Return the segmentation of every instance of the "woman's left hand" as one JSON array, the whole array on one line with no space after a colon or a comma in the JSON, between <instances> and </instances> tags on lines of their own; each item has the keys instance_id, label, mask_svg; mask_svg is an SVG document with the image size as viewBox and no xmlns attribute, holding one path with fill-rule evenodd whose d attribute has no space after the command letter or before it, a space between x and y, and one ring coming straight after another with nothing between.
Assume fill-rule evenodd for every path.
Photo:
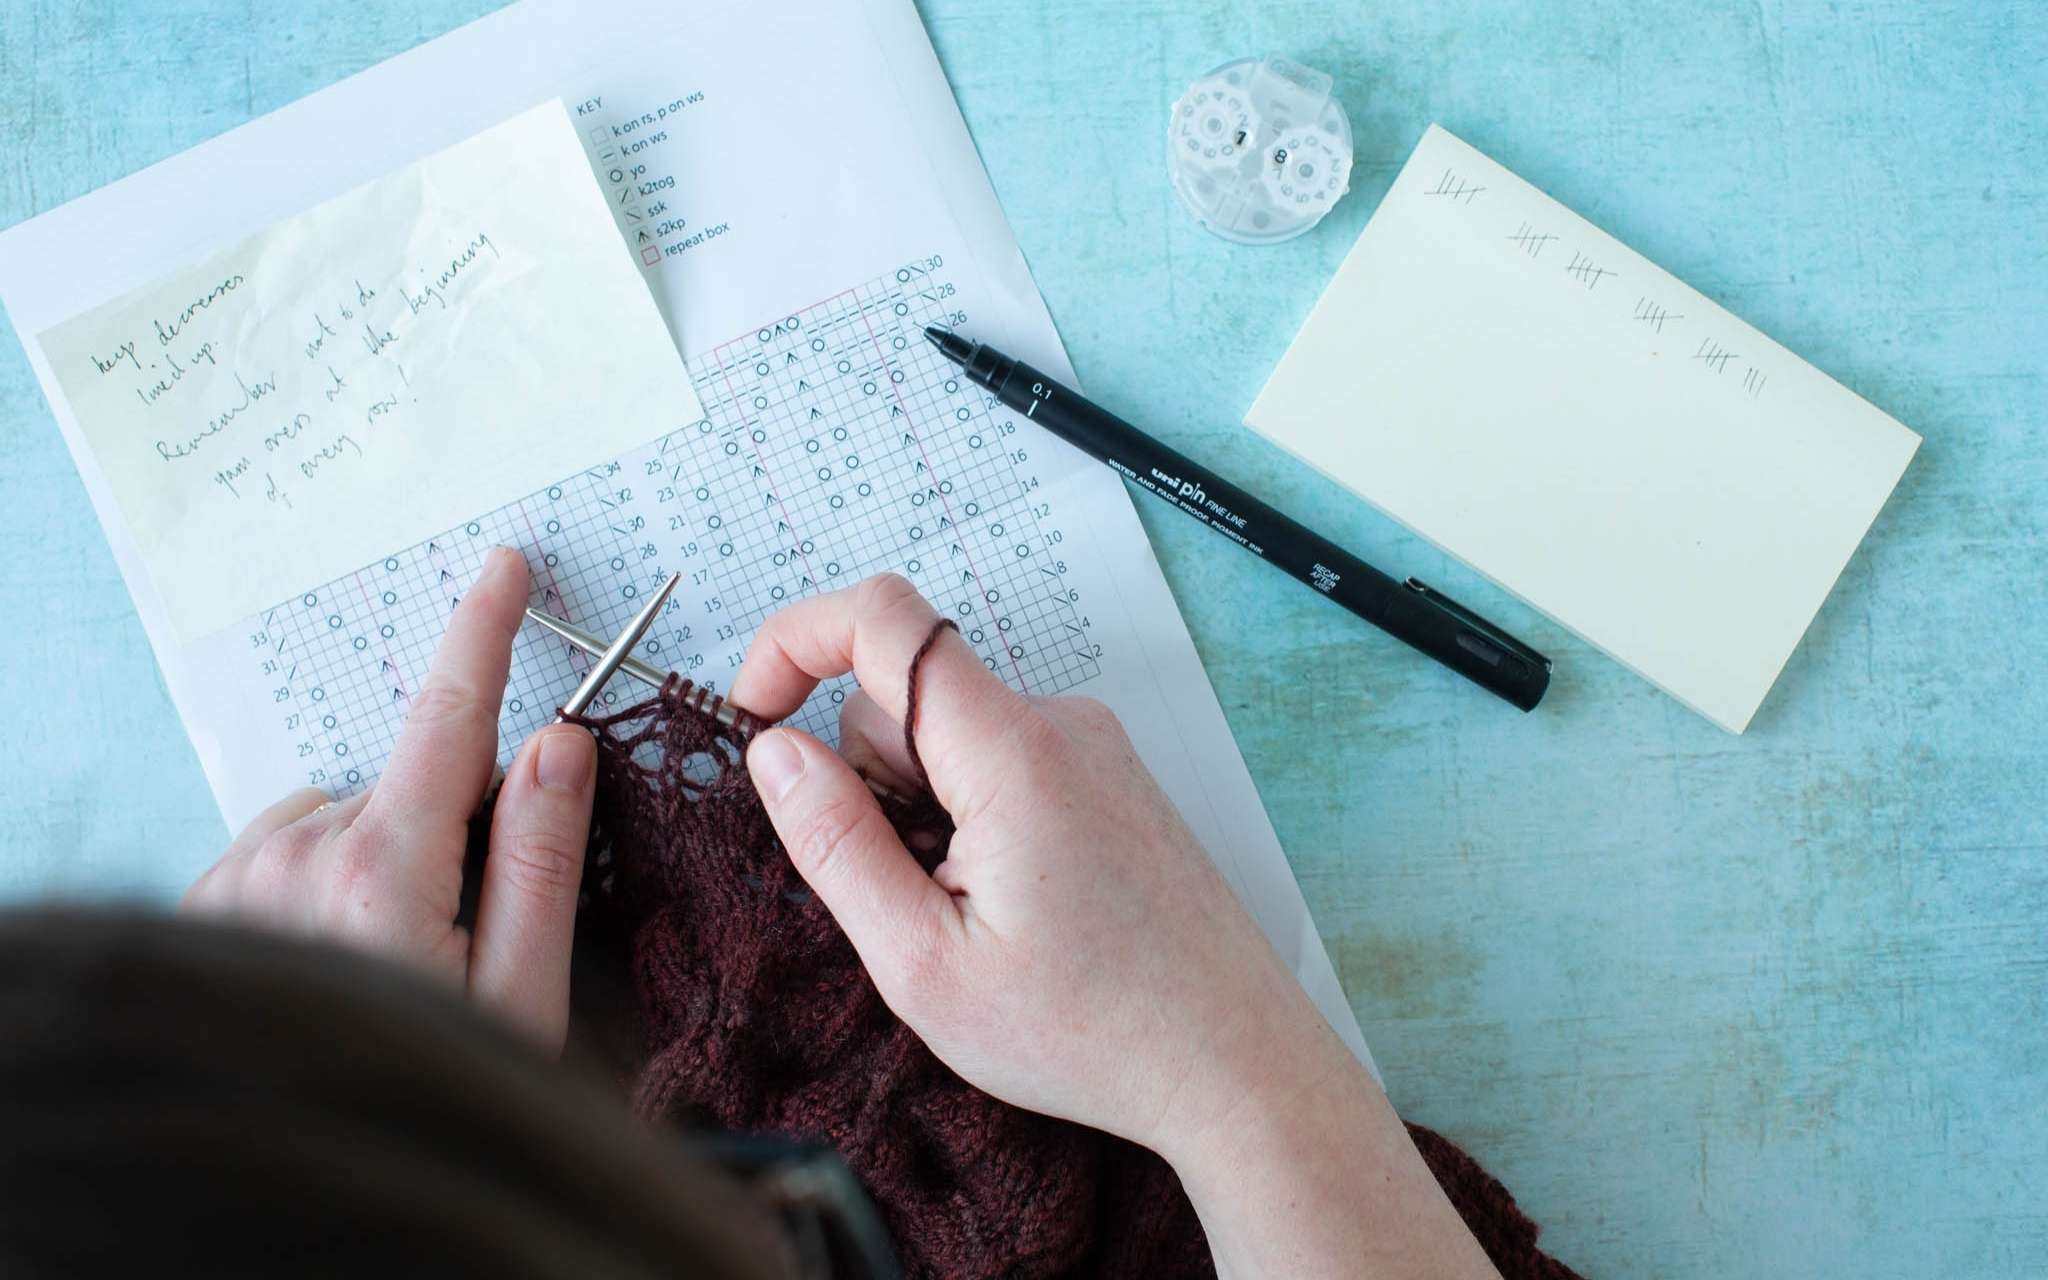
<instances>
[{"instance_id":1,"label":"woman's left hand","mask_svg":"<svg viewBox=\"0 0 2048 1280\"><path fill-rule=\"evenodd\" d=\"M497 753L497 725L515 638L528 597L527 567L518 553L500 547L456 608L423 687L414 694L401 736L386 768L371 790L336 803L314 788L295 792L259 815L185 895L183 909L236 915L290 930L331 936L389 956L461 985L557 1049L566 1033L572 932L595 786L596 747L588 731L571 724L545 727L526 743L508 769L495 807L474 930L456 925L470 819L487 795Z\"/></svg>"}]
</instances>

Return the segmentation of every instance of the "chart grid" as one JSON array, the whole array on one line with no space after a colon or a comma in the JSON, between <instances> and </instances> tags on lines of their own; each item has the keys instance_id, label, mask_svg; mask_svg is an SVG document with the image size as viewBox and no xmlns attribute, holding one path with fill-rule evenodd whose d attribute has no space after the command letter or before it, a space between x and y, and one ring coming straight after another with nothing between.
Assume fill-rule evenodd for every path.
<instances>
[{"instance_id":1,"label":"chart grid","mask_svg":"<svg viewBox=\"0 0 2048 1280\"><path fill-rule=\"evenodd\" d=\"M1034 473L1035 429L966 381L922 336L924 325L958 320L960 304L937 259L926 259L759 326L688 361L705 413L634 453L589 469L269 609L250 621L251 653L279 714L278 729L313 783L345 796L369 785L390 753L450 613L493 545L521 547L533 573L533 603L608 639L637 609L636 599L676 571L685 581L637 653L715 689L729 682L754 631L779 606L890 570L906 577L949 618L990 668L1027 693L1065 692L1098 676L1101 657L1066 579L1063 538ZM517 639L501 722L502 758L548 718L590 665L575 648L531 625ZM824 684L791 721L832 740L848 679ZM605 689L603 705L618 705L639 695L622 677Z\"/></svg>"}]
</instances>

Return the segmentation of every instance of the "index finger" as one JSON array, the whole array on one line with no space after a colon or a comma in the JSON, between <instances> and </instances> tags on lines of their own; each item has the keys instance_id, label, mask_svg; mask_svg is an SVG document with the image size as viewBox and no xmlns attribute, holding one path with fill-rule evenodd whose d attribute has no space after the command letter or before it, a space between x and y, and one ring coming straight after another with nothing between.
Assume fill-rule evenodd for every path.
<instances>
[{"instance_id":1,"label":"index finger","mask_svg":"<svg viewBox=\"0 0 2048 1280\"><path fill-rule=\"evenodd\" d=\"M911 699L910 665L940 617L907 580L886 573L837 592L800 601L771 616L755 635L731 691L731 702L769 720L795 711L821 680L852 672L868 695L895 720L905 723ZM951 806L943 762L985 753L1011 736L1031 712L1025 699L989 670L957 632L948 627L937 636L920 666L916 693L920 714L914 727L922 756L941 801Z\"/></svg>"},{"instance_id":2,"label":"index finger","mask_svg":"<svg viewBox=\"0 0 2048 1280\"><path fill-rule=\"evenodd\" d=\"M489 785L497 753L499 711L509 671L511 650L529 594L525 560L516 552L500 546L491 552L482 571L455 608L422 687L413 694L402 732L359 823L419 828L425 835L424 847L439 848L449 832L462 833ZM451 844L460 856L461 839ZM407 840L400 847L421 847Z\"/></svg>"}]
</instances>

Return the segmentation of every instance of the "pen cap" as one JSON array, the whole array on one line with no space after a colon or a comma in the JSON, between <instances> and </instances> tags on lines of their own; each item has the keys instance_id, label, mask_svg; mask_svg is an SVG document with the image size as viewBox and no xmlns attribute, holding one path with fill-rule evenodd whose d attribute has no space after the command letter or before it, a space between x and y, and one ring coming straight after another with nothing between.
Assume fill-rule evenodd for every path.
<instances>
[{"instance_id":1,"label":"pen cap","mask_svg":"<svg viewBox=\"0 0 2048 1280\"><path fill-rule=\"evenodd\" d=\"M1202 225L1223 238L1245 244L1275 243L1296 237L1313 227L1348 189L1353 143L1349 123L1340 103L1330 96L1330 76L1278 57L1240 59L1217 68L1192 84L1171 109L1168 143L1169 172L1176 194Z\"/></svg>"}]
</instances>

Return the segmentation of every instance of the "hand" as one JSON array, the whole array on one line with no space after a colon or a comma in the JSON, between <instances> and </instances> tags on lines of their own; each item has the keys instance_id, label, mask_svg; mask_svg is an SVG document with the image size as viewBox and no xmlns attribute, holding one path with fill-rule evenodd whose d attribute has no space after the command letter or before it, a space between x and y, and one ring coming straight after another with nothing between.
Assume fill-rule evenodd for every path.
<instances>
[{"instance_id":1,"label":"hand","mask_svg":"<svg viewBox=\"0 0 2048 1280\"><path fill-rule=\"evenodd\" d=\"M848 935L888 1005L961 1077L1014 1104L1076 1121L1149 1145L1174 1165L1203 1222L1222 1277L1483 1277L1495 1274L1418 1156L1384 1096L1305 996L1139 760L1113 714L1089 698L1026 697L1007 688L950 629L939 636L918 672L916 740L933 792L957 827L944 861L928 876L898 838L851 759L879 784L902 790L917 773L902 742L910 662L938 617L905 580L887 576L785 608L757 632L731 695L736 703L771 719L794 711L820 679L853 671L862 687L842 708L843 757L797 729L769 729L751 742L746 763L791 860Z\"/></svg>"},{"instance_id":2,"label":"hand","mask_svg":"<svg viewBox=\"0 0 2048 1280\"><path fill-rule=\"evenodd\" d=\"M1275 1058L1356 1067L1136 756L1114 715L1090 698L1022 697L990 672L956 632L942 633L920 670L917 741L935 795L957 825L946 860L927 877L887 823L869 788L842 757L796 729L771 729L752 742L746 761L793 862L846 930L887 1003L961 1076L1009 1102L1103 1129L1171 1153L1207 1129L1210 1119L1249 1089L1283 1073ZM792 712L821 678L854 671L863 689L843 709L843 750L872 777L899 788L916 773L902 747L907 668L938 616L906 581L888 576L783 609L757 633L731 695L736 703L769 718Z\"/></svg>"},{"instance_id":3,"label":"hand","mask_svg":"<svg viewBox=\"0 0 2048 1280\"><path fill-rule=\"evenodd\" d=\"M332 936L390 956L469 989L558 1050L566 1033L572 930L595 785L596 748L587 730L567 725L546 727L527 742L508 768L495 808L474 931L456 926L468 827L491 782L497 751L497 724L512 648L528 596L526 565L518 553L499 547L457 607L385 771L370 791L336 803L313 788L295 792L257 817L183 897L185 910L238 915L290 930Z\"/></svg>"}]
</instances>

